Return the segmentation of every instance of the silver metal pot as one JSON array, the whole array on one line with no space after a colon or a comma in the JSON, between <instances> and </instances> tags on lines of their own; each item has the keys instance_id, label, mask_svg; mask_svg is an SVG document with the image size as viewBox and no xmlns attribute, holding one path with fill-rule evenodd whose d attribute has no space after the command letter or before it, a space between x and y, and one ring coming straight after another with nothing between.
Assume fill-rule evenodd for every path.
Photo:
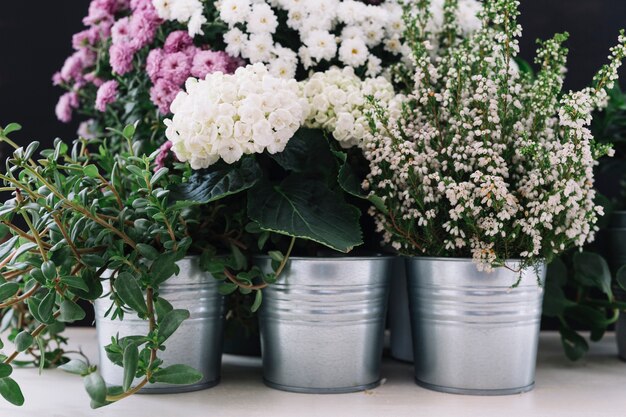
<instances>
[{"instance_id":1,"label":"silver metal pot","mask_svg":"<svg viewBox=\"0 0 626 417\"><path fill-rule=\"evenodd\" d=\"M277 283L263 290L264 299L260 313L260 322L264 381L270 387L288 391L306 393L342 393L359 391L376 387L380 382L380 365L382 353L386 310L392 257L357 258L353 257L318 258L296 258L292 257ZM271 271L269 258L259 258L256 263L266 272Z\"/></svg>"},{"instance_id":2,"label":"silver metal pot","mask_svg":"<svg viewBox=\"0 0 626 417\"><path fill-rule=\"evenodd\" d=\"M409 362L413 362L413 345L411 325L409 310L409 298L407 292L407 285L405 261L403 257L398 257L394 260L390 288L389 315L390 341L390 349L391 357L398 360Z\"/></svg>"},{"instance_id":3,"label":"silver metal pot","mask_svg":"<svg viewBox=\"0 0 626 417\"><path fill-rule=\"evenodd\" d=\"M538 276L544 282L545 268L523 270L518 287L512 288L521 275L505 268L498 268L492 273L479 272L471 259L435 258L416 258L407 258L407 270L415 359L415 376L417 384L429 389L450 393L480 395L502 395L530 391L534 385L537 347L544 289L538 283ZM510 261L507 266L516 269L518 264Z\"/></svg>"},{"instance_id":4,"label":"silver metal pot","mask_svg":"<svg viewBox=\"0 0 626 417\"><path fill-rule=\"evenodd\" d=\"M219 282L209 274L200 270L197 257L188 257L178 262L180 273L160 286L160 296L170 302L175 308L188 310L191 317L183 322L172 338L168 340L166 349L158 355L164 362L163 366L178 364L188 365L203 373L203 378L200 382L190 385L175 385L160 383L151 384L140 390L141 393L172 393L196 391L217 385L220 379L222 348L223 343L224 297L219 294L218 289ZM117 333L121 337L147 334L148 324L135 315L125 314L123 321L110 319L104 316L112 302L106 297L95 301L95 311L100 360L100 371L108 386L121 386L123 379L123 369L110 361L107 357L104 348Z\"/></svg>"}]
</instances>

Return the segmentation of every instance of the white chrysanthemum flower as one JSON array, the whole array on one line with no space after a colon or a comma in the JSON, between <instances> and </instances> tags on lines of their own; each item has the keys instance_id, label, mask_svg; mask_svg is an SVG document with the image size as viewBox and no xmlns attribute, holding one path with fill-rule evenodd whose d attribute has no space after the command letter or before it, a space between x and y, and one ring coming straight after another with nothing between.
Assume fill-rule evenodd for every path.
<instances>
[{"instance_id":1,"label":"white chrysanthemum flower","mask_svg":"<svg viewBox=\"0 0 626 417\"><path fill-rule=\"evenodd\" d=\"M364 40L357 38L343 40L338 52L340 60L345 64L355 68L359 67L365 64L369 55L369 51Z\"/></svg>"},{"instance_id":2,"label":"white chrysanthemum flower","mask_svg":"<svg viewBox=\"0 0 626 417\"><path fill-rule=\"evenodd\" d=\"M234 27L224 34L224 40L226 44L226 52L232 56L241 56L243 52L246 47L248 40L248 36L238 28Z\"/></svg>"},{"instance_id":3,"label":"white chrysanthemum flower","mask_svg":"<svg viewBox=\"0 0 626 417\"><path fill-rule=\"evenodd\" d=\"M179 93L171 106L173 117L165 120L167 138L173 143L172 149L178 159L183 162L189 162L193 169L206 168L221 159L227 163L235 163L245 154L268 152L273 153L282 152L289 140L302 125L308 112L308 102L302 98L301 86L293 79L287 80L273 76L263 64L255 64L240 68L232 75L217 73L209 74L203 81L191 77L186 83L186 90Z\"/></svg>"},{"instance_id":4,"label":"white chrysanthemum flower","mask_svg":"<svg viewBox=\"0 0 626 417\"><path fill-rule=\"evenodd\" d=\"M278 21L276 16L270 6L264 3L257 3L253 5L247 20L247 29L251 34L267 33L272 34L275 32L278 25Z\"/></svg>"},{"instance_id":5,"label":"white chrysanthemum flower","mask_svg":"<svg viewBox=\"0 0 626 417\"><path fill-rule=\"evenodd\" d=\"M225 22L230 25L234 25L238 23L245 23L251 11L251 4L250 0L223 0L220 7L220 18Z\"/></svg>"},{"instance_id":6,"label":"white chrysanthemum flower","mask_svg":"<svg viewBox=\"0 0 626 417\"><path fill-rule=\"evenodd\" d=\"M180 22L187 25L189 34L191 36L199 35L203 34L202 25L207 21L204 15L204 8L203 3L199 0L152 0L152 3L156 10L160 18L167 20Z\"/></svg>"},{"instance_id":7,"label":"white chrysanthemum flower","mask_svg":"<svg viewBox=\"0 0 626 417\"><path fill-rule=\"evenodd\" d=\"M331 60L335 55L337 51L337 43L334 35L326 31L318 30L309 33L309 35L304 39L304 43L308 48L310 56L318 62L324 60Z\"/></svg>"}]
</instances>

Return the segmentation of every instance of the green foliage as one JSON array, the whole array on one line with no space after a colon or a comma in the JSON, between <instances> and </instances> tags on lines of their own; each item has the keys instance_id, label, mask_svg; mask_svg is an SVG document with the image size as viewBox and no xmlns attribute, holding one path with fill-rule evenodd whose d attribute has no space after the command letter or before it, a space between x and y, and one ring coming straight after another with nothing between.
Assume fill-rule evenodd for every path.
<instances>
[{"instance_id":1,"label":"green foliage","mask_svg":"<svg viewBox=\"0 0 626 417\"><path fill-rule=\"evenodd\" d=\"M361 233L359 225L360 211L344 201L341 195L329 189L323 182L314 180L307 180L295 174L276 185L264 181L256 186L250 191L248 199L248 213L251 219L255 221L265 230L314 241L341 252L348 252L362 243Z\"/></svg>"},{"instance_id":2,"label":"green foliage","mask_svg":"<svg viewBox=\"0 0 626 417\"><path fill-rule=\"evenodd\" d=\"M160 369L153 374L155 382L158 382L170 384L191 384L199 382L202 378L202 374L187 365L170 365L172 366Z\"/></svg>"},{"instance_id":3,"label":"green foliage","mask_svg":"<svg viewBox=\"0 0 626 417\"><path fill-rule=\"evenodd\" d=\"M190 315L187 311L173 310L168 302L159 297L159 286L179 272L177 264L188 252L192 244L189 229L195 220L195 213L172 203L169 186L182 180L180 175L168 175L167 169L152 172L153 156L138 156L132 139L137 127L128 127L119 133L124 137L110 148L108 141L96 142L96 149L80 139L69 146L57 140L53 149L41 151L39 159L34 155L37 143L23 149L6 137L7 132L16 131L16 126L8 126L0 136L0 140L16 148L7 160L5 173L0 175L5 191L12 191L12 197L0 204L0 226L13 235L0 246L0 319L12 329L9 338L20 352L33 356L33 360L13 363L32 364L44 368L60 364L65 371L82 376L93 407L100 407L125 398L138 390L133 384L137 377L142 385L159 379L181 381L198 379L198 372L173 366L162 370L159 355L180 325ZM94 300L103 296L105 287L112 305L108 319L123 318L125 314L137 314L149 324L146 334L113 340L104 350L114 363L124 368L123 386L108 388L94 367L80 360L69 361L62 350L66 340L62 335L64 324L82 320L86 313L78 304L79 300ZM20 389L10 377L14 355L0 365L0 394L14 404L24 403ZM22 229L14 220L20 218L27 227Z\"/></svg>"}]
</instances>

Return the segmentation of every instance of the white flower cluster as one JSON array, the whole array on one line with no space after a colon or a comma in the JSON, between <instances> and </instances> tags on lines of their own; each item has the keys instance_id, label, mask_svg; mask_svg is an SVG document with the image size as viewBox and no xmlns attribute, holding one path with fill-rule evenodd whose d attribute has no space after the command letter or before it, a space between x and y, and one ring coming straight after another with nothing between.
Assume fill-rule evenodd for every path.
<instances>
[{"instance_id":1,"label":"white flower cluster","mask_svg":"<svg viewBox=\"0 0 626 417\"><path fill-rule=\"evenodd\" d=\"M207 22L204 12L204 7L201 0L152 0L153 5L161 19L180 22L187 25L189 35L192 36L203 34L202 25Z\"/></svg>"},{"instance_id":2,"label":"white flower cluster","mask_svg":"<svg viewBox=\"0 0 626 417\"><path fill-rule=\"evenodd\" d=\"M282 152L289 140L302 125L308 112L308 104L302 97L300 85L294 80L286 80L272 76L264 65L260 63L239 68L233 75L226 75L219 72L207 75L205 80L190 78L186 83L186 91L180 92L172 104L171 109L173 118L165 120L167 138L173 143L172 148L177 158L183 162L189 161L193 169L206 168L221 159L228 163L236 163L244 154L261 153L266 150L270 153Z\"/></svg>"},{"instance_id":3,"label":"white flower cluster","mask_svg":"<svg viewBox=\"0 0 626 417\"><path fill-rule=\"evenodd\" d=\"M217 4L221 19L229 25L230 29L223 37L227 45L226 51L233 56L240 56L252 62L268 63L272 74L292 79L300 62L306 70L324 62L335 62L355 68L365 68L368 76L372 77L381 73L383 66L381 58L372 53L375 48L380 47L400 59L409 57L410 51L403 38L404 29L403 10L399 0L388 0L379 5L369 5L357 0L317 0L313 1L293 0L219 0ZM464 34L470 33L481 26L476 14L481 9L478 0L460 0L459 15ZM432 4L432 29L440 29L443 23L443 0L435 0ZM293 31L297 32L300 47L297 51L288 48L274 39L279 32L284 36L290 36ZM280 27L276 11L287 13L286 27Z\"/></svg>"},{"instance_id":4,"label":"white flower cluster","mask_svg":"<svg viewBox=\"0 0 626 417\"><path fill-rule=\"evenodd\" d=\"M331 133L341 146L347 148L361 143L368 130L368 103L367 98L371 96L382 105L387 105L394 97L393 85L383 77L369 78L363 81L356 75L352 67L338 68L334 67L324 72L314 73L308 80L304 81L304 96L309 101L310 111L305 124L310 128L321 128Z\"/></svg>"},{"instance_id":5,"label":"white flower cluster","mask_svg":"<svg viewBox=\"0 0 626 417\"><path fill-rule=\"evenodd\" d=\"M626 53L626 36L620 36L620 45L611 50L611 63L605 66L596 78L599 86L559 97L563 81L566 51L560 46L567 36L558 36L544 43L538 55L543 66L536 79L523 76L509 65L518 48L515 38L521 31L514 21L516 1L510 0L485 2L486 16L495 23L510 19L498 29L483 28L470 38L470 42L453 44L449 53L433 62L426 47L416 46L415 89L405 102L405 112L376 119L377 130L364 141L364 153L370 164L370 173L362 187L384 199L388 213L371 210L384 241L403 253L436 256L471 256L483 271L512 258L521 258L527 264L539 259L550 259L570 247L583 245L593 240L597 221L603 210L594 203L593 168L598 158L607 153L607 148L595 146L589 127L592 112L606 101L606 89L616 79L619 66ZM508 53L497 45L509 44ZM508 15L502 12L501 7L508 8Z\"/></svg>"}]
</instances>

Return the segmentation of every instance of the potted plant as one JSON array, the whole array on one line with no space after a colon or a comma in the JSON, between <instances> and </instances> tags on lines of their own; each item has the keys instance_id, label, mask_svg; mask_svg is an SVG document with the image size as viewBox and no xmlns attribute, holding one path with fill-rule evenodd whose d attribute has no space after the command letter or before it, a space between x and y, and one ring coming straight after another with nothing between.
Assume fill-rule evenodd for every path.
<instances>
[{"instance_id":1,"label":"potted plant","mask_svg":"<svg viewBox=\"0 0 626 417\"><path fill-rule=\"evenodd\" d=\"M270 385L282 389L311 392L341 392L365 389L378 383L388 279L387 266L391 259L383 257L366 258L337 256L362 243L359 223L360 211L348 202L341 173L346 157L337 141L329 141L315 125L309 103L322 94L312 83L319 85L350 83L354 93L362 98L352 111L361 111L365 103L363 88L382 98L394 90L388 82L378 79L363 82L350 70L332 69L302 83L273 77L262 63L237 69L234 75L212 74L201 80L191 79L172 104L173 117L164 122L169 126L166 133L178 160L188 162L195 172L177 192L182 201L210 202L218 183L223 187L233 187L232 195L245 192L249 222L246 231L259 237L254 249L248 253L267 254L256 258L254 268L236 274L220 260L215 260L210 269L216 277L229 280L233 291L237 289L255 293L255 308L264 300L260 317L265 380ZM364 308L363 313L354 315L351 309L338 309L337 303L347 303L351 300ZM255 182L249 189L236 189L240 178L252 178ZM349 348L362 343L365 349L360 356L347 356ZM359 322L360 330L347 335L342 328ZM309 356L301 354L304 345L315 347ZM368 363L369 373L360 372L356 364ZM328 351L320 367L319 353ZM293 256L294 250L309 257ZM202 131L195 130L197 126L205 126ZM335 311L332 316L322 310Z\"/></svg>"},{"instance_id":2,"label":"potted plant","mask_svg":"<svg viewBox=\"0 0 626 417\"><path fill-rule=\"evenodd\" d=\"M447 48L435 63L430 58L425 5L419 4L417 17L407 23L416 65L414 90L402 105L402 111L390 114L381 106L374 121L376 132L365 143L365 152L372 170L363 186L383 198L387 210L374 213L384 241L410 257L407 262L414 344L416 381L422 386L446 392L493 395L525 392L533 387L545 264L569 247L580 246L593 238L596 221L602 210L594 203L593 168L596 159L610 151L608 146L595 143L588 128L592 110L604 103L626 50L624 33L620 34L620 44L611 50L611 62L596 75L593 87L561 96L566 50L560 45L568 36L560 34L541 44L536 64L542 66L535 79L518 71L511 63L518 50L517 39L522 30L516 22L518 1L485 1L480 15L483 27L464 40L457 37L456 1L446 2L444 8Z\"/></svg>"},{"instance_id":3,"label":"potted plant","mask_svg":"<svg viewBox=\"0 0 626 417\"><path fill-rule=\"evenodd\" d=\"M1 140L16 149L7 161L7 171L1 177L5 191L12 191L13 198L3 203L0 214L14 236L2 245L2 309L20 304L24 315L30 314L37 324L33 330L27 329L12 337L17 351L3 357L3 374L0 394L15 405L24 402L20 389L10 376L17 355L37 345L41 355L48 354L39 336L50 326L82 319L86 312L76 303L81 300L94 301L96 305L101 358L99 368L86 361L75 359L63 364L63 369L82 376L93 407L101 407L153 386L161 392L185 391L206 387L218 382L221 359L223 304L218 281L202 270L202 263L207 264L215 254L207 251L202 259L189 256L193 241L188 229L194 220L187 217L188 205L170 203L168 186L181 180L163 167L155 172L151 168L156 154L149 157L135 155L132 147L133 125L118 132L130 146L112 153L105 140L92 153L94 142L79 139L70 147L57 139L54 149L42 150L40 159L36 159L37 141L24 148L18 146L6 136L20 126L10 124L0 134ZM191 338L173 334L180 328L180 334L194 334ZM25 229L19 227L18 217L23 219ZM117 371L107 360L122 368ZM185 322L192 315L195 320Z\"/></svg>"}]
</instances>

